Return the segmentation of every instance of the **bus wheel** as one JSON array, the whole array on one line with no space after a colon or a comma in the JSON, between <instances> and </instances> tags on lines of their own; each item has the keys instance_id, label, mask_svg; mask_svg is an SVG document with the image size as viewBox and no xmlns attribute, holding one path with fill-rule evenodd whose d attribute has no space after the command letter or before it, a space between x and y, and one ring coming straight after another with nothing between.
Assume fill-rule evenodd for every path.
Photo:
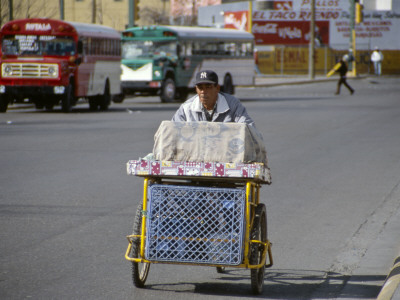
<instances>
[{"instance_id":1,"label":"bus wheel","mask_svg":"<svg viewBox=\"0 0 400 300\"><path fill-rule=\"evenodd\" d=\"M107 110L111 102L111 98L109 86L108 82L107 82L104 90L104 94L98 98L99 100L98 102L100 110Z\"/></svg>"},{"instance_id":2,"label":"bus wheel","mask_svg":"<svg viewBox=\"0 0 400 300\"><path fill-rule=\"evenodd\" d=\"M6 112L8 106L9 100L9 98L5 95L0 95L0 112Z\"/></svg>"},{"instance_id":3,"label":"bus wheel","mask_svg":"<svg viewBox=\"0 0 400 300\"><path fill-rule=\"evenodd\" d=\"M223 92L233 95L234 93L234 88L231 76L230 75L226 75L224 79Z\"/></svg>"},{"instance_id":4,"label":"bus wheel","mask_svg":"<svg viewBox=\"0 0 400 300\"><path fill-rule=\"evenodd\" d=\"M62 111L67 113L71 111L71 106L73 102L73 90L72 85L68 85L66 89L65 95L63 97L61 103L62 107Z\"/></svg>"},{"instance_id":5,"label":"bus wheel","mask_svg":"<svg viewBox=\"0 0 400 300\"><path fill-rule=\"evenodd\" d=\"M162 102L173 102L175 99L176 92L176 88L174 80L170 78L167 78L164 82L162 86L161 95L160 97Z\"/></svg>"},{"instance_id":6,"label":"bus wheel","mask_svg":"<svg viewBox=\"0 0 400 300\"><path fill-rule=\"evenodd\" d=\"M92 111L96 111L98 106L98 96L91 96L91 98L90 96L88 100L89 102L89 110Z\"/></svg>"},{"instance_id":7,"label":"bus wheel","mask_svg":"<svg viewBox=\"0 0 400 300\"><path fill-rule=\"evenodd\" d=\"M124 99L124 94L117 94L119 95L114 95L112 99L113 102L116 103L122 103Z\"/></svg>"}]
</instances>

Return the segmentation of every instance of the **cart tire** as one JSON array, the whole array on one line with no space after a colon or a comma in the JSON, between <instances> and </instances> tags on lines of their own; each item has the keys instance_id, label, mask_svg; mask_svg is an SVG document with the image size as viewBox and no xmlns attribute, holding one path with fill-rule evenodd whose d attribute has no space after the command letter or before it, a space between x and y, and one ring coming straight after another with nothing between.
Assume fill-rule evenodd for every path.
<instances>
[{"instance_id":1,"label":"cart tire","mask_svg":"<svg viewBox=\"0 0 400 300\"><path fill-rule=\"evenodd\" d=\"M259 240L263 242L267 242L267 221L266 208L264 204L259 204L256 208L254 222L250 235L251 240ZM263 287L265 270L265 266L258 269L251 269L251 282L252 292L257 295L262 293ZM262 254L264 249L263 245L256 243L252 243L250 250L250 265L259 264L262 260Z\"/></svg>"},{"instance_id":2,"label":"cart tire","mask_svg":"<svg viewBox=\"0 0 400 300\"><path fill-rule=\"evenodd\" d=\"M132 277L134 285L139 288L143 288L149 272L150 267L150 263L142 263L132 262ZM142 218L143 202L138 207L136 213L133 226L133 235L137 235L141 234ZM130 257L139 257L140 249L140 238L132 238L132 246L131 250Z\"/></svg>"},{"instance_id":3,"label":"cart tire","mask_svg":"<svg viewBox=\"0 0 400 300\"><path fill-rule=\"evenodd\" d=\"M216 267L217 273L225 273L225 267Z\"/></svg>"}]
</instances>

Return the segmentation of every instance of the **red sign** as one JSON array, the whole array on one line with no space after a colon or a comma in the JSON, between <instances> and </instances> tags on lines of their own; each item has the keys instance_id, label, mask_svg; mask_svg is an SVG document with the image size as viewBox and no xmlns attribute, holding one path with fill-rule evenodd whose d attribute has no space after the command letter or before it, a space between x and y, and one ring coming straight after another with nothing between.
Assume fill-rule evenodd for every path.
<instances>
[{"instance_id":1,"label":"red sign","mask_svg":"<svg viewBox=\"0 0 400 300\"><path fill-rule=\"evenodd\" d=\"M281 1L275 0L274 3L274 10L293 10L293 1Z\"/></svg>"},{"instance_id":2,"label":"red sign","mask_svg":"<svg viewBox=\"0 0 400 300\"><path fill-rule=\"evenodd\" d=\"M225 12L224 17L225 28L231 28L246 31L248 31L248 19L249 19L248 15L248 11L236 11L234 12Z\"/></svg>"},{"instance_id":3,"label":"red sign","mask_svg":"<svg viewBox=\"0 0 400 300\"><path fill-rule=\"evenodd\" d=\"M310 40L310 21L277 21L273 20L267 21L253 21L253 22L252 32L255 38L256 45L262 45L281 44L292 45L309 44ZM329 21L316 21L315 30L315 35L316 45L329 44Z\"/></svg>"}]
</instances>

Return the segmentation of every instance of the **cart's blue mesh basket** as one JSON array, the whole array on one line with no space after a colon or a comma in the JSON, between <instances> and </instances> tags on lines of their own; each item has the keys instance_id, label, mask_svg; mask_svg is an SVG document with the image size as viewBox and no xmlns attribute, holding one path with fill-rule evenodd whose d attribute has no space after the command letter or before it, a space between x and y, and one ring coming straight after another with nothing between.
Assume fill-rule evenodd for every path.
<instances>
[{"instance_id":1,"label":"cart's blue mesh basket","mask_svg":"<svg viewBox=\"0 0 400 300\"><path fill-rule=\"evenodd\" d=\"M238 265L242 262L245 202L245 190L240 188L220 188L183 186L155 184L150 187L147 220L146 249L145 254L147 259L151 261L164 261L232 265Z\"/></svg>"}]
</instances>

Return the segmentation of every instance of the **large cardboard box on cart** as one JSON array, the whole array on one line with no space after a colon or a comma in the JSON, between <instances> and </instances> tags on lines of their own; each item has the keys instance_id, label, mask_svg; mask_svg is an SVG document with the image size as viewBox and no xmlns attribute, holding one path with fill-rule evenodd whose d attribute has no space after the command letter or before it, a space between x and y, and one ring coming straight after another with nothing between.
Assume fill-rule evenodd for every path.
<instances>
[{"instance_id":1,"label":"large cardboard box on cart","mask_svg":"<svg viewBox=\"0 0 400 300\"><path fill-rule=\"evenodd\" d=\"M153 151L154 159L162 161L180 161L207 162L258 163L263 163L267 168L267 156L263 140L261 135L256 128L243 123L196 122L181 122L163 121L155 135L155 141Z\"/></svg>"}]
</instances>

